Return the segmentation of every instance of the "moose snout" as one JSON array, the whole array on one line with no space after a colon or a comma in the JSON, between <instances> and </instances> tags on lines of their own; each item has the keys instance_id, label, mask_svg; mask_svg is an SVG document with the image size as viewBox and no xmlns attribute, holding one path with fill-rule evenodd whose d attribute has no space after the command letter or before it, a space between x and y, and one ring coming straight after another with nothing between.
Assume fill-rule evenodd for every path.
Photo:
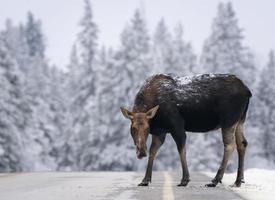
<instances>
[{"instance_id":1,"label":"moose snout","mask_svg":"<svg viewBox=\"0 0 275 200\"><path fill-rule=\"evenodd\" d=\"M147 156L147 151L146 153L147 149L146 146L141 147L137 146L136 149L137 158L139 159L143 159L142 158Z\"/></svg>"}]
</instances>

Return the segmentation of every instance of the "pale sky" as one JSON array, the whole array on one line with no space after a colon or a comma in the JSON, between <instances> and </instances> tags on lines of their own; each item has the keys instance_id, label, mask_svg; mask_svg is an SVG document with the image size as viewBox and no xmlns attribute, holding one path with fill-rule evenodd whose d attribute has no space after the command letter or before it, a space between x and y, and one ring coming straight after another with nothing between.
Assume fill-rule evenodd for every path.
<instances>
[{"instance_id":1,"label":"pale sky","mask_svg":"<svg viewBox=\"0 0 275 200\"><path fill-rule=\"evenodd\" d=\"M222 1L227 2L223 0L123 0L91 0L94 13L94 20L98 24L100 31L100 43L116 47L119 44L120 34L126 24L132 17L135 9L143 7L145 11L148 28L152 32L156 26L157 22L163 17L171 31L178 22L182 23L184 27L184 36L185 40L191 41L196 53L200 53L204 39L210 35L211 22L217 11L217 4ZM26 12L31 11L34 13L35 17L41 19L43 24L43 29L46 35L47 52L46 53L51 63L55 63L58 67L63 67L68 64L71 47L74 42L79 31L79 21L83 13L83 0L0 0L0 30L4 27L6 18L11 18L16 23L26 20ZM256 53L261 61L266 61L267 54L270 49L275 47L275 0L233 0L233 6L239 20L239 25L244 28L245 43Z\"/></svg>"}]
</instances>

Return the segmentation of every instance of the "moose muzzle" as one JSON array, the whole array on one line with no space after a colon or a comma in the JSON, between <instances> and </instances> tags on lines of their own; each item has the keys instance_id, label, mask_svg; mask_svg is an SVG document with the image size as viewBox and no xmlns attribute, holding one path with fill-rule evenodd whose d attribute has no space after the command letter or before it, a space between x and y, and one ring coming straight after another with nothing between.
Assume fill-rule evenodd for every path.
<instances>
[{"instance_id":1,"label":"moose muzzle","mask_svg":"<svg viewBox=\"0 0 275 200\"><path fill-rule=\"evenodd\" d=\"M138 159L142 159L142 158L147 156L147 151L146 153L147 150L146 145L141 145L143 146L137 145L136 148L136 154Z\"/></svg>"}]
</instances>

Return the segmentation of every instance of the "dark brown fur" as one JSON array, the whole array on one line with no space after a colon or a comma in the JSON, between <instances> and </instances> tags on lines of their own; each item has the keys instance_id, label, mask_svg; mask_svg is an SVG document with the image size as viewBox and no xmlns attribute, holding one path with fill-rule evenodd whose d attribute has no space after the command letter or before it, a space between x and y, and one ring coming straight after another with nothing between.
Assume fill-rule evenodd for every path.
<instances>
[{"instance_id":1,"label":"dark brown fur","mask_svg":"<svg viewBox=\"0 0 275 200\"><path fill-rule=\"evenodd\" d=\"M123 115L131 120L131 133L137 146L138 158L146 156L146 141L149 132L153 135L153 139L150 149L150 155L145 177L140 185L148 185L151 179L153 161L158 150L165 140L165 134L170 133L175 141L177 146L181 161L183 174L180 186L186 186L190 179L186 159L186 150L185 146L186 138L186 131L197 132L207 132L221 127L224 146L224 153L223 160L216 176L208 186L216 186L222 179L228 160L234 149L236 144L239 156L239 165L238 174L235 185L240 186L243 181L243 172L244 156L247 143L246 139L244 138L243 127L251 93L241 80L234 75L222 74L211 75L207 74L193 77L188 79L161 74L149 78L137 94L132 112L122 109Z\"/></svg>"}]
</instances>

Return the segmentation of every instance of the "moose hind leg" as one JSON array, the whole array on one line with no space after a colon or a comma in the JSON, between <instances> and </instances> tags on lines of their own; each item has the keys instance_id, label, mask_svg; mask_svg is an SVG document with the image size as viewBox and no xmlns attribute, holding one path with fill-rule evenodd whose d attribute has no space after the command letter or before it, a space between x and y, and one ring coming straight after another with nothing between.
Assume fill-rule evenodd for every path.
<instances>
[{"instance_id":1,"label":"moose hind leg","mask_svg":"<svg viewBox=\"0 0 275 200\"><path fill-rule=\"evenodd\" d=\"M240 122L237 127L236 129L236 133L235 134L237 147L238 155L238 168L237 177L235 182L233 185L233 186L240 187L243 182L244 184L244 160L246 148L248 144L247 141L244 136L244 126L243 122Z\"/></svg>"},{"instance_id":2,"label":"moose hind leg","mask_svg":"<svg viewBox=\"0 0 275 200\"><path fill-rule=\"evenodd\" d=\"M222 161L220 166L215 177L212 181L211 183L206 185L208 187L215 187L219 182L220 184L227 166L228 161L235 147L235 136L236 124L228 128L222 128L222 136L224 147L224 152Z\"/></svg>"},{"instance_id":3,"label":"moose hind leg","mask_svg":"<svg viewBox=\"0 0 275 200\"><path fill-rule=\"evenodd\" d=\"M149 155L147 167L146 171L145 176L142 181L138 186L148 186L151 181L152 173L152 169L154 160L157 153L157 152L161 146L164 142L165 140L166 134L164 134L159 136L153 135L152 138L152 143L151 143Z\"/></svg>"}]
</instances>

